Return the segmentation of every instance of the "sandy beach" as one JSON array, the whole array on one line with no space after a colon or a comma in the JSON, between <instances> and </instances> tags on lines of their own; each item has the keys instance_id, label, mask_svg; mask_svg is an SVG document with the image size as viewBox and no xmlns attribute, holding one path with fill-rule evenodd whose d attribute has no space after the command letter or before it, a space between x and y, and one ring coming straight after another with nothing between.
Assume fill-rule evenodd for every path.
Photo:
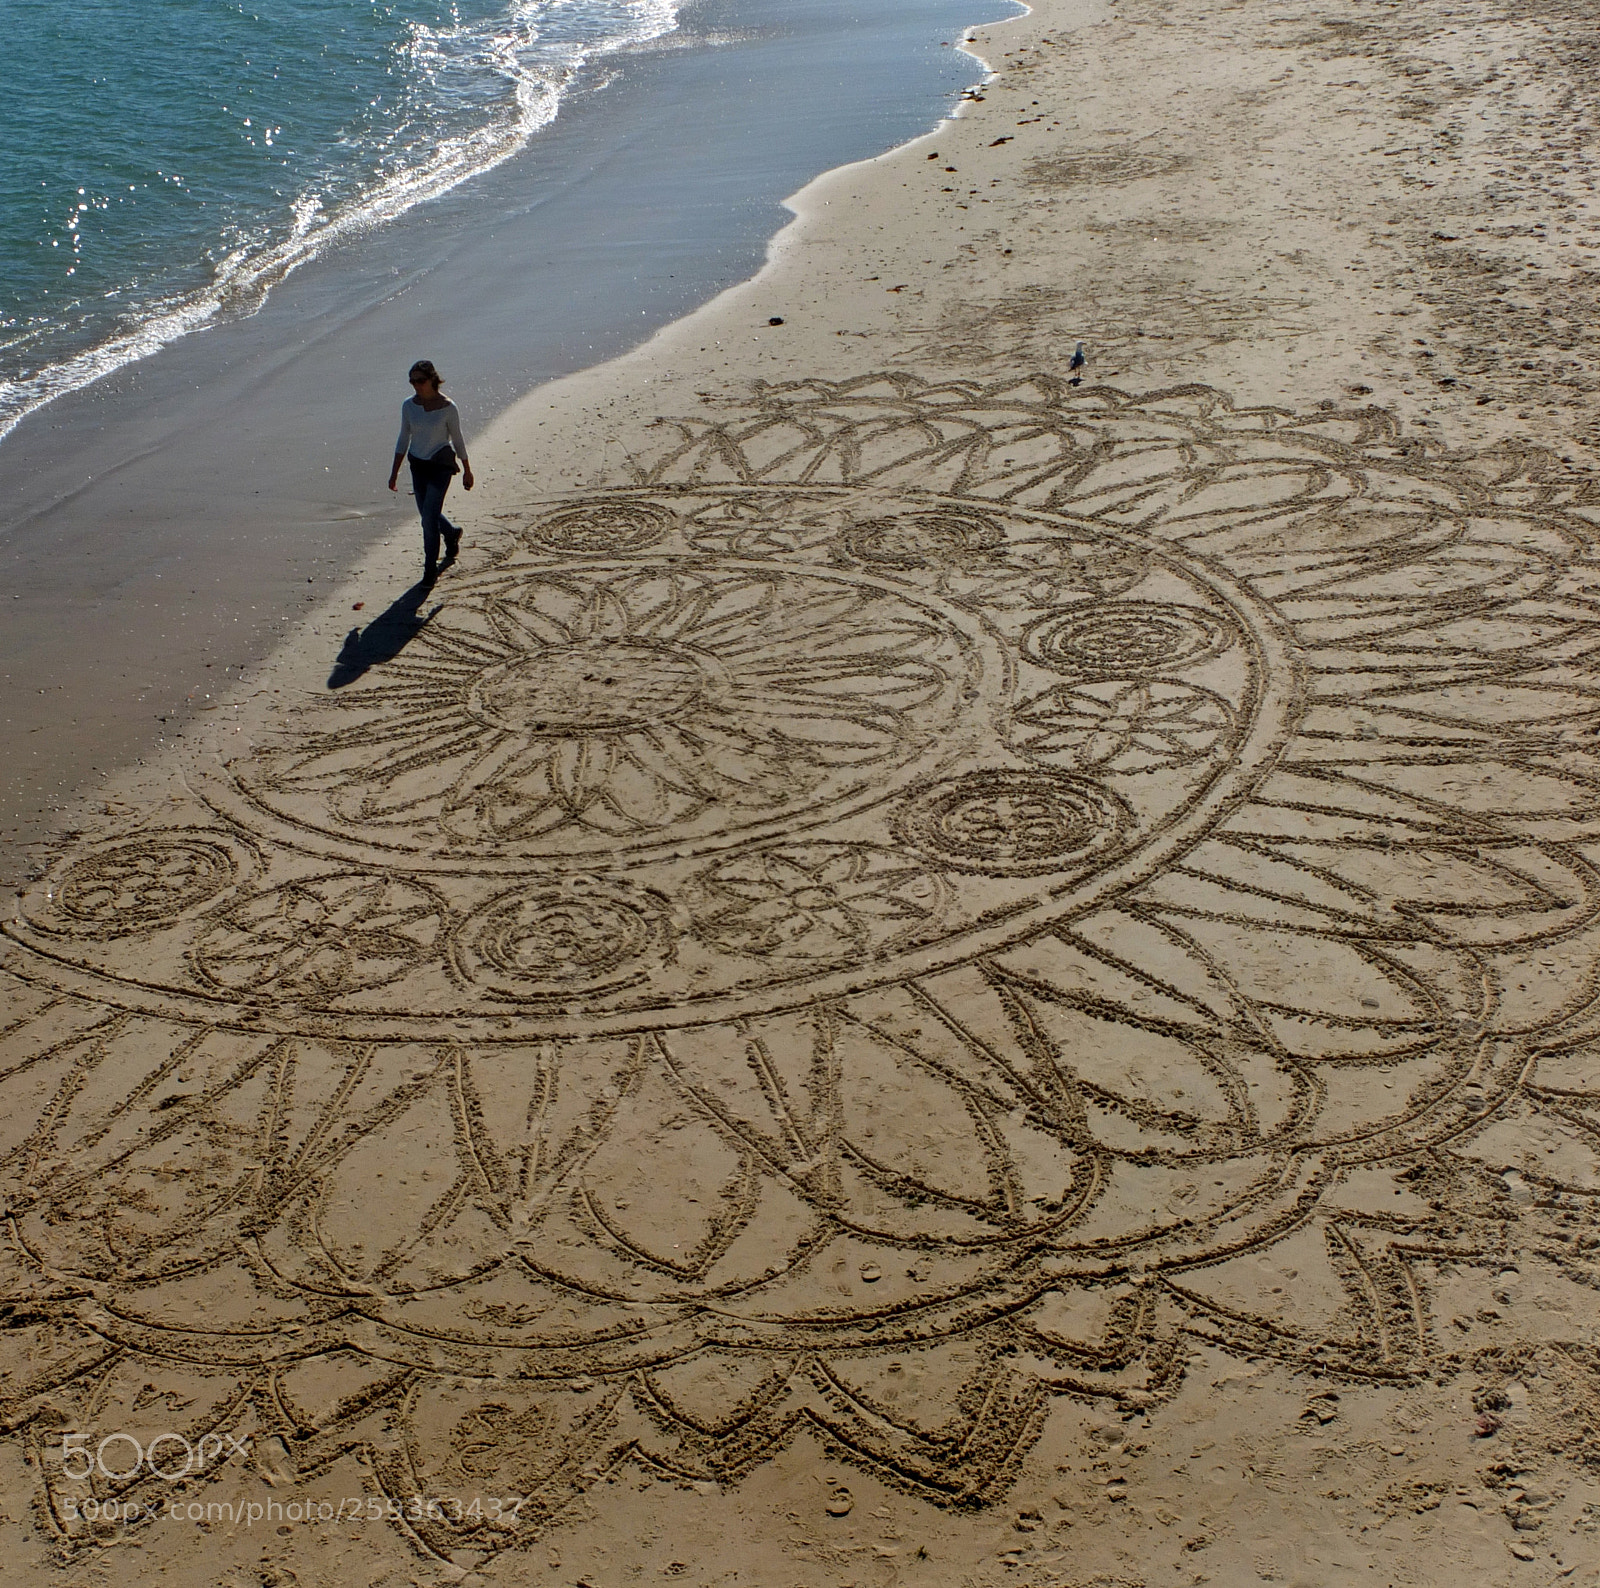
<instances>
[{"instance_id":1,"label":"sandy beach","mask_svg":"<svg viewBox=\"0 0 1600 1588\"><path fill-rule=\"evenodd\" d=\"M413 524L372 546L248 680L75 812L0 937L6 1199L0 1505L13 1572L38 1583L717 1585L769 1588L1152 1588L1152 1584L1600 1584L1600 1220L1597 485L1593 28L1584 8L1500 0L1217 7L1186 0L1045 1L969 41L994 74L933 134L810 183L759 273L618 359L537 387L477 436L461 564L423 589Z\"/></svg>"},{"instance_id":2,"label":"sandy beach","mask_svg":"<svg viewBox=\"0 0 1600 1588\"><path fill-rule=\"evenodd\" d=\"M60 824L76 792L160 751L230 690L251 682L282 639L318 608L383 528L411 510L383 490L406 368L423 346L449 377L475 439L492 417L534 387L615 356L760 267L767 240L788 219L781 200L818 173L923 131L982 69L946 44L967 24L1011 9L956 0L905 0L890 12L859 11L846 0L695 0L670 35L611 58L603 72L580 81L557 119L503 166L310 262L276 285L254 315L225 319L38 411L7 436L0 492L0 558L7 622L0 630L0 679L13 685L0 718L0 890L9 895L33 866L31 846Z\"/></svg>"}]
</instances>

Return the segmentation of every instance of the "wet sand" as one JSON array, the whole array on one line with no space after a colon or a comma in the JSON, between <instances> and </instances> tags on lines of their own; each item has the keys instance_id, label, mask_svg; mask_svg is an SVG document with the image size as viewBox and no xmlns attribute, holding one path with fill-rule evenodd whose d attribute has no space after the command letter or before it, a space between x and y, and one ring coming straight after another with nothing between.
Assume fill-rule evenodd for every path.
<instances>
[{"instance_id":1,"label":"wet sand","mask_svg":"<svg viewBox=\"0 0 1600 1588\"><path fill-rule=\"evenodd\" d=\"M521 156L482 179L291 275L253 318L200 333L38 414L5 441L0 507L0 564L6 583L0 676L9 686L0 732L9 754L0 783L0 887L13 890L29 865L25 847L58 823L76 792L159 748L262 661L355 563L379 529L411 511L383 490L406 366L423 348L448 374L475 439L497 412L535 385L614 355L758 267L767 239L786 221L782 198L821 169L879 150L934 123L948 99L978 76L976 62L945 46L966 23L1009 9L920 0L883 17L831 2L773 8L714 0L687 8L679 32L613 62L607 83L579 93Z\"/></svg>"},{"instance_id":2,"label":"wet sand","mask_svg":"<svg viewBox=\"0 0 1600 1588\"><path fill-rule=\"evenodd\" d=\"M239 693L59 850L6 929L9 1250L6 1499L16 1559L35 1580L801 1585L1600 1582L1596 1357L1597 860L1591 198L1584 12L1500 4L1231 9L1119 1L980 30L996 78L934 136L810 184L764 271L619 360L533 391L482 440L469 552L432 591L408 590L413 532L397 531ZM247 1443L184 1479L73 1480L62 1431L153 1440Z\"/></svg>"}]
</instances>

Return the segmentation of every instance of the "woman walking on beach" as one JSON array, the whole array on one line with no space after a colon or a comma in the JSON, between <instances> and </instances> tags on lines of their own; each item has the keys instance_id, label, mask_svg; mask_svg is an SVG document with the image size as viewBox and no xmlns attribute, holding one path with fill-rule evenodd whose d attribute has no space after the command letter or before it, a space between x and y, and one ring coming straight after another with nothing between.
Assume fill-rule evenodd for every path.
<instances>
[{"instance_id":1,"label":"woman walking on beach","mask_svg":"<svg viewBox=\"0 0 1600 1588\"><path fill-rule=\"evenodd\" d=\"M431 582L441 568L438 557L441 535L445 546L444 568L456 561L462 532L444 517L443 506L447 489L459 463L465 490L473 489L474 477L463 442L458 409L441 391L442 379L431 360L422 359L413 364L408 377L415 393L402 404L400 429L388 486L394 492L403 459L409 462L423 532L425 563L424 579Z\"/></svg>"}]
</instances>

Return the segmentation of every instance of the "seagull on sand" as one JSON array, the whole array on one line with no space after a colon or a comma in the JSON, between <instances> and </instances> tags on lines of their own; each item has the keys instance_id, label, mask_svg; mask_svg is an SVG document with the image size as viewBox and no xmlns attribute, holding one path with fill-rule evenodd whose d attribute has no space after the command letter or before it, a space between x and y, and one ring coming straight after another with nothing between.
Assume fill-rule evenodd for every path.
<instances>
[{"instance_id":1,"label":"seagull on sand","mask_svg":"<svg viewBox=\"0 0 1600 1588\"><path fill-rule=\"evenodd\" d=\"M1081 382L1081 371L1087 362L1084 345L1081 341L1076 344L1074 352L1069 362L1070 384L1076 386Z\"/></svg>"}]
</instances>

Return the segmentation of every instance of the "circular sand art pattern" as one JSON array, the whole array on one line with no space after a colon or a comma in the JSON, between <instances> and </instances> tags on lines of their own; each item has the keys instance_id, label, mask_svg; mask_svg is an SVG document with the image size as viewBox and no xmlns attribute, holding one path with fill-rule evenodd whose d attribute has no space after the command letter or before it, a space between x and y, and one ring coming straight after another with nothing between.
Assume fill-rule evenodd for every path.
<instances>
[{"instance_id":1,"label":"circular sand art pattern","mask_svg":"<svg viewBox=\"0 0 1600 1588\"><path fill-rule=\"evenodd\" d=\"M1234 641L1227 625L1215 615L1199 609L1156 603L1119 602L1099 604L1091 609L1047 617L1030 627L1023 636L1024 654L1045 667L1080 678L1142 678L1180 671L1186 666L1222 652Z\"/></svg>"},{"instance_id":2,"label":"circular sand art pattern","mask_svg":"<svg viewBox=\"0 0 1600 1588\"><path fill-rule=\"evenodd\" d=\"M599 497L562 506L542 515L524 531L527 544L536 551L577 556L614 556L640 552L662 540L673 524L672 511L652 501Z\"/></svg>"},{"instance_id":3,"label":"circular sand art pattern","mask_svg":"<svg viewBox=\"0 0 1600 1588\"><path fill-rule=\"evenodd\" d=\"M277 746L233 769L232 786L289 841L358 859L403 853L420 866L593 866L597 856L635 871L663 849L703 851L750 830L786 830L881 799L914 768L943 754L982 690L987 638L968 614L853 575L655 552L646 563L541 564L516 558L461 586L447 616L431 625L397 664L389 686L344 692Z\"/></svg>"},{"instance_id":4,"label":"circular sand art pattern","mask_svg":"<svg viewBox=\"0 0 1600 1588\"><path fill-rule=\"evenodd\" d=\"M722 952L753 956L774 963L802 960L830 962L884 952L936 934L952 899L948 878L903 851L860 844L817 843L750 850L715 864L692 879L683 897L694 916L696 935Z\"/></svg>"},{"instance_id":5,"label":"circular sand art pattern","mask_svg":"<svg viewBox=\"0 0 1600 1588\"><path fill-rule=\"evenodd\" d=\"M198 977L215 990L336 1005L345 995L386 985L410 971L417 960L434 952L440 938L443 912L438 895L412 881L368 873L350 873L296 880L252 898L236 901L210 916L193 949L192 963Z\"/></svg>"},{"instance_id":6,"label":"circular sand art pattern","mask_svg":"<svg viewBox=\"0 0 1600 1588\"><path fill-rule=\"evenodd\" d=\"M946 1505L1000 1497L1058 1395L1157 1418L1201 1349L1402 1391L1461 1370L1513 1374L1524 1343L1492 1292L1512 1266L1554 1293L1599 1285L1599 698L1581 665L1600 639L1594 491L1532 452L1449 458L1400 437L1384 414L1240 409L1201 387L1137 396L1034 383L931 385L900 377L774 387L665 426L647 475L625 488L532 507L397 656L323 699L286 704L231 765L173 773L183 830L113 833L62 854L6 925L0 1082L6 1234L5 1426L29 1442L45 1509L68 1541L85 1533L44 1429L136 1427L143 1406L192 1443L216 1425L278 1446L301 1477L355 1462L384 1495L518 1494L514 1520L442 1508L409 1524L411 1540L447 1561L524 1544L619 1467L730 1485L806 1428L886 1480ZM1592 1352L1573 1350L1560 1382L1565 1427L1600 1417Z\"/></svg>"},{"instance_id":7,"label":"circular sand art pattern","mask_svg":"<svg viewBox=\"0 0 1600 1588\"><path fill-rule=\"evenodd\" d=\"M1131 812L1106 789L1083 778L1004 769L974 772L918 792L898 813L897 831L909 848L964 870L1004 874L1062 873L1118 846L1131 821Z\"/></svg>"},{"instance_id":8,"label":"circular sand art pattern","mask_svg":"<svg viewBox=\"0 0 1600 1588\"><path fill-rule=\"evenodd\" d=\"M510 892L493 901L465 924L452 948L453 964L464 983L489 988L494 996L515 1001L549 1000L640 976L651 962L665 958L671 951L670 915L661 902L643 893L587 878L569 878L559 887Z\"/></svg>"},{"instance_id":9,"label":"circular sand art pattern","mask_svg":"<svg viewBox=\"0 0 1600 1588\"><path fill-rule=\"evenodd\" d=\"M964 506L905 513L895 517L861 520L846 532L843 544L848 553L868 565L909 570L941 565L970 563L981 568L997 559L995 555L1008 545L1008 536L993 516Z\"/></svg>"},{"instance_id":10,"label":"circular sand art pattern","mask_svg":"<svg viewBox=\"0 0 1600 1588\"><path fill-rule=\"evenodd\" d=\"M707 692L708 671L691 650L676 647L590 639L515 657L484 670L474 678L467 694L467 711L486 727L508 734L576 738L665 725L690 712Z\"/></svg>"},{"instance_id":11,"label":"circular sand art pattern","mask_svg":"<svg viewBox=\"0 0 1600 1588\"><path fill-rule=\"evenodd\" d=\"M1188 684L1120 677L1078 687L1060 686L1022 703L1014 713L1015 745L1029 757L1092 769L1146 771L1211 757L1231 730L1234 715L1226 699Z\"/></svg>"},{"instance_id":12,"label":"circular sand art pattern","mask_svg":"<svg viewBox=\"0 0 1600 1588\"><path fill-rule=\"evenodd\" d=\"M673 492L678 538L653 542L638 559L571 559L522 544L452 588L452 600L379 679L331 694L207 785L219 812L286 849L445 886L457 916L478 918L488 880L513 877L530 897L572 875L665 901L686 923L671 953L650 953L620 974L554 976L469 949L470 933L370 1006L337 1005L351 1037L437 1032L442 968L457 991L452 1013L491 1013L508 1001L545 1009L548 1035L633 1029L639 1010L668 1025L789 1006L954 962L1080 907L1193 844L1221 801L1241 796L1268 767L1295 705L1295 678L1281 626L1248 590L1149 537L1003 504L979 510L959 499L747 484ZM940 905L893 931L737 929L702 896L766 872L777 852L799 843L896 858L884 872L886 920L906 904L887 879L911 861ZM1164 764L1056 752L1071 732L1041 733L1041 698L1086 656L1097 679L1118 643L1129 651L1129 682L1154 672L1217 708ZM783 555L754 559L713 549L725 525L746 542L758 517L789 542ZM594 497L542 518L605 525L650 501L634 491L606 510ZM273 1017L305 1031L305 1000ZM1093 580L1121 572L1115 602ZM867 908L854 878L852 920ZM1160 737L1154 722L1130 742Z\"/></svg>"},{"instance_id":13,"label":"circular sand art pattern","mask_svg":"<svg viewBox=\"0 0 1600 1588\"><path fill-rule=\"evenodd\" d=\"M173 924L188 911L208 902L235 884L237 870L234 847L215 835L198 833L156 832L110 845L67 862L46 891L37 918L40 924L70 935L121 937Z\"/></svg>"}]
</instances>

